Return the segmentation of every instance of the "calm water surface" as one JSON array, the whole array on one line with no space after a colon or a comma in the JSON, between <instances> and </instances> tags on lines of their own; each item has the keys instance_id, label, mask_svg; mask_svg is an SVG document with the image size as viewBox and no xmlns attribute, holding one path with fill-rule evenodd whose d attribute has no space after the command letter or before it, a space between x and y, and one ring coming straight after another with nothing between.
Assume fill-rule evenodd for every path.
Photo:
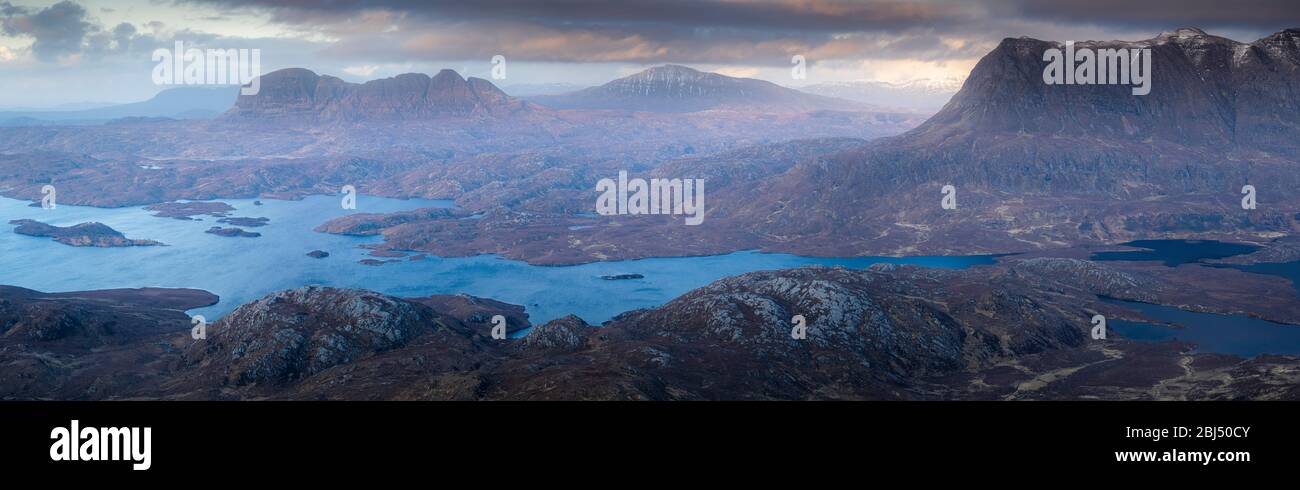
<instances>
[{"instance_id":1,"label":"calm water surface","mask_svg":"<svg viewBox=\"0 0 1300 490\"><path fill-rule=\"evenodd\" d=\"M366 266L357 262L370 256L359 246L382 241L377 237L350 237L313 232L313 228L329 219L355 212L388 212L425 207L451 207L451 201L401 200L359 196L357 211L342 210L337 197L315 196L299 201L265 200L257 207L251 199L220 200L237 208L229 216L270 218L269 226L245 229L263 234L257 238L231 238L204 233L217 219L203 215L200 222L155 217L140 207L110 209L60 205L54 211L30 207L27 201L0 198L0 283L51 292L133 287L186 287L207 290L222 297L217 305L190 311L214 320L239 305L275 291L313 284L363 288L403 297L463 293L524 305L534 325L573 313L593 324L628 310L658 306L679 295L723 277L753 271L819 265L861 268L880 262L954 268L993 263L992 256L952 257L868 257L841 259L744 252L705 257L659 258L558 267L536 266L491 255L461 258L437 258ZM61 226L97 220L131 237L165 242L168 247L91 248L66 246L49 239L14 234L8 220L30 218ZM601 276L629 273L642 274L644 279L604 280ZM305 254L318 248L332 255L321 260Z\"/></svg>"},{"instance_id":2,"label":"calm water surface","mask_svg":"<svg viewBox=\"0 0 1300 490\"><path fill-rule=\"evenodd\" d=\"M1300 326L1282 324L1253 318L1242 315L1224 315L1186 311L1175 307L1116 300L1105 301L1139 310L1147 316L1180 327L1176 328L1167 325L1115 320L1108 321L1107 325L1125 338L1141 341L1171 341L1176 340L1195 343L1199 352L1210 352L1252 357L1262 354L1300 354Z\"/></svg>"}]
</instances>

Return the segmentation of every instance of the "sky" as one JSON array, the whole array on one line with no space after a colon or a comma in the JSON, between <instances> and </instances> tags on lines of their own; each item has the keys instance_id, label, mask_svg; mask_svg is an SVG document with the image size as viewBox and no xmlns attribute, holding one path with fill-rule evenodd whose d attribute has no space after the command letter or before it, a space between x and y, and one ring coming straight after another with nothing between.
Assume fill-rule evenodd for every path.
<instances>
[{"instance_id":1,"label":"sky","mask_svg":"<svg viewBox=\"0 0 1300 490\"><path fill-rule=\"evenodd\" d=\"M448 67L466 76L490 77L494 55L506 57L506 78L493 81L502 86L541 84L596 85L660 64L675 63L734 76L760 78L791 86L832 81L863 80L902 82L919 79L959 80L1003 38L1026 36L1050 40L1140 40L1179 27L1198 27L1216 35L1249 42L1285 28L1300 28L1300 9L1294 0L683 0L82 0L46 1L0 0L0 108L41 108L86 102L117 103L144 100L169 86L154 85L152 52L180 41L200 49L259 49L264 73L287 67L299 67L357 82L411 72L433 73ZM807 61L806 79L792 79L791 58L799 54Z\"/></svg>"}]
</instances>

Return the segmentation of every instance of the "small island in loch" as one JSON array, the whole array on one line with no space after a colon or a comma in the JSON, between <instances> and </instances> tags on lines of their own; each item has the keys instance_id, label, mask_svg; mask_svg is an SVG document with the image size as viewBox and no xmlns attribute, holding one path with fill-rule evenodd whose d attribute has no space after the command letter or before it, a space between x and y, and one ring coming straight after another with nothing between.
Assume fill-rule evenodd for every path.
<instances>
[{"instance_id":1,"label":"small island in loch","mask_svg":"<svg viewBox=\"0 0 1300 490\"><path fill-rule=\"evenodd\" d=\"M607 275L601 276L602 279L607 280L621 280L642 279L645 277L641 274L631 273L623 274Z\"/></svg>"},{"instance_id":2,"label":"small island in loch","mask_svg":"<svg viewBox=\"0 0 1300 490\"><path fill-rule=\"evenodd\" d=\"M154 212L153 216L186 220L192 220L195 216L206 215L222 218L236 209L225 202L178 202L174 201L152 204L144 207L144 210Z\"/></svg>"},{"instance_id":3,"label":"small island in loch","mask_svg":"<svg viewBox=\"0 0 1300 490\"><path fill-rule=\"evenodd\" d=\"M251 238L260 237L262 234L255 232L249 232L237 227L231 227L225 228L217 226L213 226L204 232L207 233L227 237L244 237Z\"/></svg>"},{"instance_id":4,"label":"small island in loch","mask_svg":"<svg viewBox=\"0 0 1300 490\"><path fill-rule=\"evenodd\" d=\"M269 225L269 218L261 217L254 218L252 217L227 217L216 220L220 223L228 224L241 227L259 227Z\"/></svg>"},{"instance_id":5,"label":"small island in loch","mask_svg":"<svg viewBox=\"0 0 1300 490\"><path fill-rule=\"evenodd\" d=\"M52 238L57 242L72 246L87 247L113 247L154 246L165 245L157 241L126 238L123 234L102 223L94 222L82 223L68 227L60 227L29 219L10 220L9 224L18 225L13 231L16 233L31 236Z\"/></svg>"}]
</instances>

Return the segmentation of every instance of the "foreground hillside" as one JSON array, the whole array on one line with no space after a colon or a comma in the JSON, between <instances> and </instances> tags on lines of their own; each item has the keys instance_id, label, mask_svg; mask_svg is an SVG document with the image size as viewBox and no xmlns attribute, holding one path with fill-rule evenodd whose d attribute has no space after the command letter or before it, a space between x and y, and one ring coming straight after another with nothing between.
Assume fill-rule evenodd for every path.
<instances>
[{"instance_id":1,"label":"foreground hillside","mask_svg":"<svg viewBox=\"0 0 1300 490\"><path fill-rule=\"evenodd\" d=\"M497 340L490 337L492 315L504 315L511 331L527 322L517 307L466 296L402 299L362 290L307 287L275 293L242 306L209 327L206 339L192 340L189 319L181 310L203 302L186 291L149 290L49 295L10 287L0 292L0 391L4 398L116 399L121 398L247 399L280 398L381 399L1025 399L1095 398L1110 399L1294 399L1300 397L1300 358L1281 356L1239 357L1190 353L1186 343L1138 343L1111 336L1101 341L1089 335L1092 314L1142 320L1141 314L1098 300L1102 297L1177 304L1192 300L1191 309L1230 312L1237 304L1222 292L1266 278L1226 270L1208 280L1180 267L1178 279L1067 258L1028 257L960 271L879 265L866 270L815 268L753 273L725 279L686 294L658 308L628 312L596 328L572 316L535 326L520 339ZM107 295L121 301L113 317L104 317L98 302ZM806 319L806 338L791 338L796 314ZM1297 323L1300 313L1280 308L1269 313Z\"/></svg>"}]
</instances>

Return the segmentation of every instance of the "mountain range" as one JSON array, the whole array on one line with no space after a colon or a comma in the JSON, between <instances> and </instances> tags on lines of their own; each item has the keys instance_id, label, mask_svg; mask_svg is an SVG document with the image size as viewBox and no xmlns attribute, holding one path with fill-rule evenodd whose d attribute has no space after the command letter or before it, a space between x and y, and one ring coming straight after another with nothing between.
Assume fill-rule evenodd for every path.
<instances>
[{"instance_id":1,"label":"mountain range","mask_svg":"<svg viewBox=\"0 0 1300 490\"><path fill-rule=\"evenodd\" d=\"M449 116L494 115L498 116L536 110L533 105L508 96L489 81L472 77L466 80L453 70L445 69L431 77L424 74L410 73L360 84L350 83L336 77L319 75L307 69L292 68L279 70L263 75L259 92L254 95L240 95L224 117L228 120L253 119L295 119L357 121L366 120L415 120Z\"/></svg>"},{"instance_id":2,"label":"mountain range","mask_svg":"<svg viewBox=\"0 0 1300 490\"><path fill-rule=\"evenodd\" d=\"M190 128L244 135L209 148L187 144L192 160L243 154L293 157L272 169L251 161L238 165L187 164L145 171L127 163L130 179L86 162L76 151L118 160L167 152L177 124L134 125L95 130L13 130L0 143L14 157L0 178L20 195L34 195L43 179L22 155L57 147L40 159L90 167L77 182L133 182L133 197L75 192L119 204L158 196L212 198L224 189L247 195L262 192L317 192L347 178L391 195L454 198L486 219L446 226L439 219L403 226L403 246L437 253L456 243L458 254L497 253L513 258L564 263L670 254L719 253L749 248L822 255L985 253L1029 250L1085 243L1114 243L1133 239L1206 237L1265 240L1300 228L1296 218L1300 129L1300 30L1288 29L1245 44L1187 27L1141 41L1081 42L1079 48L1150 49L1154 63L1150 95L1134 95L1128 85L1050 85L1043 82L1044 53L1062 43L1009 37L978 62L961 89L939 112L905 134L855 144L823 137L858 136L842 129L847 122L873 138L868 124L907 128L907 119L893 114L828 111L774 113L703 110L688 112L557 111L506 95L489 82L445 70L433 77L413 73L357 85L297 68L268 73L257 96L241 96L224 118ZM645 162L645 170L664 177L710 176L706 227L677 229L671 220L637 219L614 227L578 213L591 207L585 194L602 175L628 168L624 162ZM665 66L580 92L583 100L614 100L634 110L644 103L666 111L734 107L738 96L758 105L769 98L744 86L776 91L769 107L786 107L807 95L771 84ZM329 129L331 145L320 145L321 136L277 124L250 132L232 121L442 121L435 125L358 125ZM538 211L553 231L525 241L510 224ZM1248 184L1261 196L1259 209L1241 210L1241 191ZM954 210L940 207L940 189L952 184L959 204ZM349 162L363 154L366 161L384 162L384 171L362 172ZM202 195L175 183L193 182L201 171ZM329 150L327 173L319 160L300 160ZM540 160L550 172L527 171Z\"/></svg>"},{"instance_id":3,"label":"mountain range","mask_svg":"<svg viewBox=\"0 0 1300 490\"><path fill-rule=\"evenodd\" d=\"M150 100L126 104L107 104L81 109L41 110L31 109L0 111L0 126L95 124L126 118L208 119L224 114L226 120L297 119L316 121L360 121L409 120L473 116L500 117L542 112L548 107L564 109L610 109L672 113L717 110L765 112L800 112L824 110L880 110L874 105L805 93L756 79L730 77L667 64L595 87L573 91L573 84L515 85L510 88L525 97L511 97L488 80L472 77L465 79L453 70L443 70L431 77L415 72L358 84L299 68L282 69L261 76L259 94L241 95L236 87L181 87L164 90Z\"/></svg>"},{"instance_id":4,"label":"mountain range","mask_svg":"<svg viewBox=\"0 0 1300 490\"><path fill-rule=\"evenodd\" d=\"M658 164L649 175L664 178L707 178L709 189L705 227L682 227L679 221L651 217L617 220L568 214L530 219L548 225L532 229L527 241L508 225L520 210L587 208L586 196L521 189L508 200L474 203L489 216L472 224L409 223L391 233L402 248L454 254L495 253L522 260L567 263L656 256L713 254L748 249L831 256L997 253L1153 238L1216 238L1262 242L1300 229L1300 197L1291 192L1300 182L1300 29L1287 29L1247 44L1186 28L1141 41L1081 42L1078 48L1151 49L1153 66L1150 95L1133 95L1130 85L1049 85L1043 82L1044 53L1063 44L1026 38L1007 38L980 60L960 90L939 112L905 134L846 145L843 140L821 139L760 146L704 155L687 155ZM1250 185L1260 197L1256 209L1241 209L1243 187ZM948 184L955 188L956 208L943 209L941 190Z\"/></svg>"}]
</instances>

